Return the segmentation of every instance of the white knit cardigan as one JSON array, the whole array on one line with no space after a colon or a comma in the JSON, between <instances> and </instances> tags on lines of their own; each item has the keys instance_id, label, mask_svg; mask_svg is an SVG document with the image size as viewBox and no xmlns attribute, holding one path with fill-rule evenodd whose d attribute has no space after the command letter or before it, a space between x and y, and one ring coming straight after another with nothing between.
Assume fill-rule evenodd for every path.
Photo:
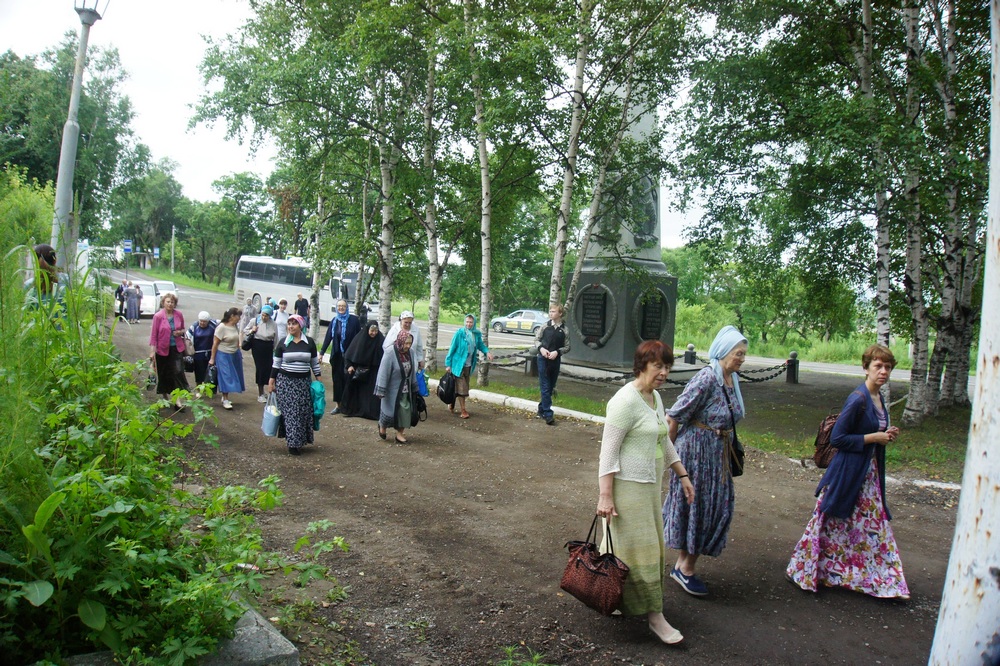
<instances>
[{"instance_id":1,"label":"white knit cardigan","mask_svg":"<svg viewBox=\"0 0 1000 666\"><path fill-rule=\"evenodd\" d=\"M656 445L660 435L661 425L666 428L666 419L662 401L658 392L654 391L655 409L651 408L631 382L621 388L608 403L600 454L599 478L613 472L616 479L646 483L656 483L660 481L656 476ZM669 436L665 434L662 438L665 469L680 459Z\"/></svg>"}]
</instances>

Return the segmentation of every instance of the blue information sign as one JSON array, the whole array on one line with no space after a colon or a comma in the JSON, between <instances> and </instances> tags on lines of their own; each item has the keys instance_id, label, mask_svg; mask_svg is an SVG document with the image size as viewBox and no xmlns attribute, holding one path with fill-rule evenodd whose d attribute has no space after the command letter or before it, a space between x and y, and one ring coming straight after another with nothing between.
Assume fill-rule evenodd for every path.
<instances>
[{"instance_id":1,"label":"blue information sign","mask_svg":"<svg viewBox=\"0 0 1000 666\"><path fill-rule=\"evenodd\" d=\"M160 258L160 248L155 246L154 245L153 252L155 260Z\"/></svg>"},{"instance_id":2,"label":"blue information sign","mask_svg":"<svg viewBox=\"0 0 1000 666\"><path fill-rule=\"evenodd\" d=\"M132 240L125 240L123 241L124 245L124 253L128 254L132 252Z\"/></svg>"}]
</instances>

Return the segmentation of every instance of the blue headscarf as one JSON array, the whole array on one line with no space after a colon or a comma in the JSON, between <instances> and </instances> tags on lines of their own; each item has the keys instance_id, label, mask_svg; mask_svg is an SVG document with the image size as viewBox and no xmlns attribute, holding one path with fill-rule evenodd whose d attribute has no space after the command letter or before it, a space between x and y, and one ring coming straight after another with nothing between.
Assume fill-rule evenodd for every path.
<instances>
[{"instance_id":1,"label":"blue headscarf","mask_svg":"<svg viewBox=\"0 0 1000 666\"><path fill-rule=\"evenodd\" d=\"M709 349L709 361L712 368L720 385L724 387L723 369L720 364L721 359L728 355L738 344L748 342L741 332L732 325L727 325L718 332ZM739 377L738 373L732 373L734 392L742 410L745 416L745 407L739 385Z\"/></svg>"},{"instance_id":2,"label":"blue headscarf","mask_svg":"<svg viewBox=\"0 0 1000 666\"><path fill-rule=\"evenodd\" d=\"M339 343L340 353L345 353L346 328L349 317L349 304L345 299L345 312L341 314L339 311L335 317L335 322L339 323L340 329Z\"/></svg>"}]
</instances>

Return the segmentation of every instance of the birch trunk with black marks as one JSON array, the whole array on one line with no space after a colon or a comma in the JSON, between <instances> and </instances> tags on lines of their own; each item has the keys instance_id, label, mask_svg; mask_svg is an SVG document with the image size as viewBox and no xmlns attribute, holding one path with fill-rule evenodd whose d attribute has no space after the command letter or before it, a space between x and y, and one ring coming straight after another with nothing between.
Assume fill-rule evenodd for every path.
<instances>
[{"instance_id":1,"label":"birch trunk with black marks","mask_svg":"<svg viewBox=\"0 0 1000 666\"><path fill-rule=\"evenodd\" d=\"M904 187L905 217L905 236L904 299L911 313L912 359L910 389L901 420L904 425L915 425L921 422L926 411L928 402L928 369L929 317L924 297L923 266L923 233L920 203L920 172L915 159L907 165ZM906 118L910 126L916 123L920 110L920 97L917 87L917 72L922 50L919 39L920 8L914 2L908 2L903 11L906 34L906 74L907 78L906 101Z\"/></svg>"},{"instance_id":2,"label":"birch trunk with black marks","mask_svg":"<svg viewBox=\"0 0 1000 666\"><path fill-rule=\"evenodd\" d=\"M572 213L572 197L577 171L577 165L580 137L585 118L584 78L592 35L592 22L594 0L583 0L580 4L580 18L578 31L572 95L572 107L571 122L565 159L562 195L558 215L550 288L549 303L557 303L561 301L563 276L568 243L570 217ZM593 205L591 205L592 213L583 239L587 245L594 224ZM566 302L571 304L574 284L567 296ZM581 250L577 263L578 268L585 253ZM574 277L578 276L579 267L574 273ZM600 192L600 186L595 189Z\"/></svg>"},{"instance_id":3,"label":"birch trunk with black marks","mask_svg":"<svg viewBox=\"0 0 1000 666\"><path fill-rule=\"evenodd\" d=\"M876 288L874 303L876 314L876 334L878 343L889 347L891 336L891 327L889 303L890 289L890 225L888 192L887 160L881 139L875 131L872 171L874 175L875 215L876 227L876 257L875 266ZM862 42L860 50L855 45L854 54L859 74L860 91L868 106L868 114L873 130L878 122L873 87L873 21L871 0L862 0Z\"/></svg>"},{"instance_id":4,"label":"birch trunk with black marks","mask_svg":"<svg viewBox=\"0 0 1000 666\"><path fill-rule=\"evenodd\" d=\"M435 200L436 136L433 122L436 90L436 66L437 50L434 36L428 47L428 64L423 113L423 160L425 184L424 191L425 200L423 224L427 239L427 252L429 268L430 295L427 333L425 341L425 364L429 372L436 372L437 364L436 351L438 342L438 329L442 283L442 270L439 257L437 220Z\"/></svg>"},{"instance_id":5,"label":"birch trunk with black marks","mask_svg":"<svg viewBox=\"0 0 1000 666\"><path fill-rule=\"evenodd\" d=\"M991 78L989 195L982 324L979 344L976 395L973 408L955 531L939 613L928 663L932 665L998 663L1000 656L1000 552L995 539L1000 535L1000 513L994 509L1000 502L1000 462L996 444L1000 439L1000 419L995 418L1000 409L1000 310L996 306L1000 301L1000 153L1000 112L998 83L995 75ZM991 0L992 72L1000 71L1000 0Z\"/></svg>"},{"instance_id":6,"label":"birch trunk with black marks","mask_svg":"<svg viewBox=\"0 0 1000 666\"><path fill-rule=\"evenodd\" d=\"M483 96L482 83L478 68L478 55L474 39L470 39L470 60L472 71L471 80L474 99L474 121L476 133L481 182L481 252L482 258L480 291L481 299L479 320L483 333L484 342L489 346L489 321L492 308L491 267L492 248L491 242L492 195L488 143L485 121L485 104ZM474 30L473 0L465 0L464 9L467 30ZM489 386L489 363L480 363L477 375L479 386Z\"/></svg>"}]
</instances>

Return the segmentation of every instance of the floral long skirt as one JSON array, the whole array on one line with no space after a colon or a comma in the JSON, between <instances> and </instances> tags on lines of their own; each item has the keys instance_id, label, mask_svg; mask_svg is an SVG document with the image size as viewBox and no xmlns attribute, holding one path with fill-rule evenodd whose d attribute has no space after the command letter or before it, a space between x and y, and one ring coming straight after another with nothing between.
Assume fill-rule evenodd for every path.
<instances>
[{"instance_id":1,"label":"floral long skirt","mask_svg":"<svg viewBox=\"0 0 1000 666\"><path fill-rule=\"evenodd\" d=\"M794 549L785 574L796 584L806 591L816 591L819 584L831 587L843 587L879 598L910 598L897 546L890 523L885 517L876 462L873 458L852 515L847 520L824 516L820 509L825 489L820 494L815 509L802 537Z\"/></svg>"},{"instance_id":2,"label":"floral long skirt","mask_svg":"<svg viewBox=\"0 0 1000 666\"><path fill-rule=\"evenodd\" d=\"M302 377L292 377L279 373L275 382L277 404L282 414L286 436L286 442L289 449L301 447L314 442L313 415L313 404L310 386L311 380L308 376Z\"/></svg>"}]
</instances>

